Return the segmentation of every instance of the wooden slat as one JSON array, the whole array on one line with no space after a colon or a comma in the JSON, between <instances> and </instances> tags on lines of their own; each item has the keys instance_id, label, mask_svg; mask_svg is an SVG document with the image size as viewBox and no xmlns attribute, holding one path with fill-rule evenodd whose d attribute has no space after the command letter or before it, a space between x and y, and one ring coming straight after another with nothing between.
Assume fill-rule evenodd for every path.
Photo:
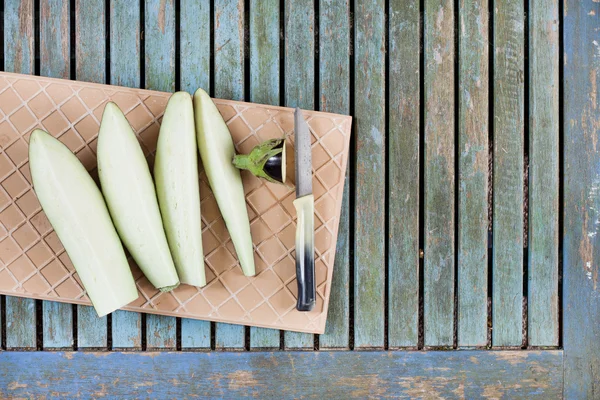
<instances>
[{"instance_id":1,"label":"wooden slat","mask_svg":"<svg viewBox=\"0 0 600 400\"><path fill-rule=\"evenodd\" d=\"M530 1L529 18L529 101L530 106L529 119L529 212L528 315L528 344L534 346L555 346L559 344L558 311L558 235L559 195L559 44L558 17L558 0L545 0L541 1Z\"/></svg>"},{"instance_id":2,"label":"wooden slat","mask_svg":"<svg viewBox=\"0 0 600 400\"><path fill-rule=\"evenodd\" d=\"M420 44L418 39L420 35L420 18L418 2L407 2L403 0L390 1L389 16L389 99L389 153L388 166L389 176L388 213L389 228L388 247L389 251L388 268L389 291L388 304L388 343L390 347L418 346L419 270L419 186L420 76Z\"/></svg>"},{"instance_id":3,"label":"wooden slat","mask_svg":"<svg viewBox=\"0 0 600 400\"><path fill-rule=\"evenodd\" d=\"M354 25L355 33L354 53L355 105L354 116L356 120L354 133L356 142L355 199L354 219L355 223L354 242L354 344L356 348L384 347L384 329L385 245L385 140L385 48L384 37L386 28L384 0L355 3Z\"/></svg>"},{"instance_id":4,"label":"wooden slat","mask_svg":"<svg viewBox=\"0 0 600 400\"><path fill-rule=\"evenodd\" d=\"M310 0L286 0L284 14L285 22L285 64L284 68L285 94L284 102L286 107L299 107L305 109L314 109L314 101L315 95L314 78L315 74L314 65L314 2ZM293 349L301 348L310 349L314 347L313 335L309 334L286 331L284 338L285 347Z\"/></svg>"},{"instance_id":5,"label":"wooden slat","mask_svg":"<svg viewBox=\"0 0 600 400\"><path fill-rule=\"evenodd\" d=\"M70 54L69 3L61 0L40 0L40 8L40 69L41 75L68 79L70 75ZM69 304L43 301L43 348L71 348L73 344L73 307Z\"/></svg>"},{"instance_id":6,"label":"wooden slat","mask_svg":"<svg viewBox=\"0 0 600 400\"><path fill-rule=\"evenodd\" d=\"M140 87L140 39L139 35L140 29L139 0L111 0L110 7L110 84L132 87ZM117 311L112 314L112 348L117 349L141 349L142 345L141 326L141 314L127 311Z\"/></svg>"},{"instance_id":7,"label":"wooden slat","mask_svg":"<svg viewBox=\"0 0 600 400\"><path fill-rule=\"evenodd\" d=\"M175 0L145 0L145 25L144 29L145 51L145 88L169 92L173 92L175 88ZM148 349L157 348L169 348L174 349L176 345L176 318L164 316L148 314L146 318L146 344Z\"/></svg>"},{"instance_id":8,"label":"wooden slat","mask_svg":"<svg viewBox=\"0 0 600 400\"><path fill-rule=\"evenodd\" d=\"M280 36L279 0L251 0L250 5L250 102L275 105L280 105L279 64L280 48L279 44ZM280 348L280 330L251 327L250 336L250 345L252 349L263 348Z\"/></svg>"},{"instance_id":9,"label":"wooden slat","mask_svg":"<svg viewBox=\"0 0 600 400\"><path fill-rule=\"evenodd\" d=\"M457 276L458 284L458 317L457 325L458 347L483 346L487 345L488 255L488 165L489 105L488 0L469 0L460 2L459 17L459 110L458 139L459 169L458 254Z\"/></svg>"},{"instance_id":10,"label":"wooden slat","mask_svg":"<svg viewBox=\"0 0 600 400\"><path fill-rule=\"evenodd\" d=\"M185 0L180 2L180 88L192 94L200 87L209 92L210 88L210 4L204 0ZM211 322L188 319L181 319L181 345L183 349L202 348L210 348L211 332Z\"/></svg>"},{"instance_id":11,"label":"wooden slat","mask_svg":"<svg viewBox=\"0 0 600 400\"><path fill-rule=\"evenodd\" d=\"M349 72L350 34L349 0L320 0L319 31L319 84L319 106L322 111L345 114L349 114L350 100ZM349 174L346 170L346 181L344 189L342 209L340 217L333 278L325 333L319 336L319 344L321 349L335 348L347 348L349 344L349 188Z\"/></svg>"},{"instance_id":12,"label":"wooden slat","mask_svg":"<svg viewBox=\"0 0 600 400\"><path fill-rule=\"evenodd\" d=\"M75 7L76 17L75 48L76 79L79 80L100 83L105 83L105 31L104 0L76 0ZM83 306L77 306L77 342L78 348L105 348L107 344L107 316L99 319L93 307Z\"/></svg>"},{"instance_id":13,"label":"wooden slat","mask_svg":"<svg viewBox=\"0 0 600 400\"><path fill-rule=\"evenodd\" d=\"M500 0L494 4L494 120L493 225L493 281L492 342L494 346L517 346L522 344L522 327L523 207L524 125L524 14L523 2Z\"/></svg>"},{"instance_id":14,"label":"wooden slat","mask_svg":"<svg viewBox=\"0 0 600 400\"><path fill-rule=\"evenodd\" d=\"M600 102L597 93L598 79L600 75L598 27L598 17L600 13L600 2L569 0L564 3L564 197L563 319L563 345L565 350L564 367L564 396L569 399L586 399L597 398L600 393L600 194L600 124Z\"/></svg>"},{"instance_id":15,"label":"wooden slat","mask_svg":"<svg viewBox=\"0 0 600 400\"><path fill-rule=\"evenodd\" d=\"M244 100L244 0L215 0L214 5L214 29L214 63L215 67L214 76L215 97L225 99ZM243 326L223 323L217 323L215 327L215 347L220 348L243 348L245 344L245 330Z\"/></svg>"},{"instance_id":16,"label":"wooden slat","mask_svg":"<svg viewBox=\"0 0 600 400\"><path fill-rule=\"evenodd\" d=\"M453 344L454 280L454 226L455 222L454 207L455 198L454 120L454 34L453 0L426 0L425 5L424 39L425 45L425 91L424 95L425 107L425 195L424 303L425 346L449 346Z\"/></svg>"},{"instance_id":17,"label":"wooden slat","mask_svg":"<svg viewBox=\"0 0 600 400\"><path fill-rule=\"evenodd\" d=\"M34 9L33 0L18 1L10 0L4 2L4 37L11 40L4 40L4 71L32 74L34 70L34 36L33 23ZM35 300L6 296L6 348L36 348L36 311Z\"/></svg>"},{"instance_id":18,"label":"wooden slat","mask_svg":"<svg viewBox=\"0 0 600 400\"><path fill-rule=\"evenodd\" d=\"M292 398L328 399L351 398L457 398L558 399L562 397L562 351L533 352L529 351L491 352L479 351L455 352L334 352L327 354L304 352L189 353L100 353L78 352L63 353L41 352L28 353L12 352L0 353L0 398L43 398L55 393L64 398L84 397L161 398L184 398L194 393L207 398L244 398L249 397L285 399ZM47 385L39 379L46 376L58 378L61 385Z\"/></svg>"}]
</instances>

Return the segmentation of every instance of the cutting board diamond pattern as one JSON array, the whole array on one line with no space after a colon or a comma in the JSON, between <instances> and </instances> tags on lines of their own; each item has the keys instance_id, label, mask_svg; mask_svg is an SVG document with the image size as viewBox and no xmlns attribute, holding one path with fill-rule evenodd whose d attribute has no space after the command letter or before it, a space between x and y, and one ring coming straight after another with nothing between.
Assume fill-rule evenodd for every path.
<instances>
[{"instance_id":1,"label":"cutting board diamond pattern","mask_svg":"<svg viewBox=\"0 0 600 400\"><path fill-rule=\"evenodd\" d=\"M305 112L312 136L315 207L315 262L317 286L317 305L311 313L300 313L295 310L297 292L295 275L294 248L295 228L293 150L293 109L222 100L215 101L232 134L238 152L246 153L263 140L286 136L288 143L288 187L266 183L243 170L242 174L255 251L256 277L247 278L241 272L234 248L201 165L200 168L201 205L207 286L200 288L184 285L169 293L161 293L151 285L130 258L130 263L139 293L138 299L127 306L128 310L316 333L324 332L331 283L351 124L351 117L310 111ZM80 304L90 304L76 271L43 212L32 189L27 157L29 135L35 127L42 128L63 142L75 153L97 182L96 159L96 140L103 109L107 101L114 101L123 110L137 135L152 168L162 114L169 97L168 93L6 73L0 73L0 293Z\"/></svg>"}]
</instances>

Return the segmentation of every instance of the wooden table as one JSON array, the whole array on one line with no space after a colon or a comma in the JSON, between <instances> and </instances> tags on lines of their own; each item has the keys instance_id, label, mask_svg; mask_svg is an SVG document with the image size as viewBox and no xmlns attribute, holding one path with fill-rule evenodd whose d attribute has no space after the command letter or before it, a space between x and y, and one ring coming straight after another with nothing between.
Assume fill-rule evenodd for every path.
<instances>
[{"instance_id":1,"label":"wooden table","mask_svg":"<svg viewBox=\"0 0 600 400\"><path fill-rule=\"evenodd\" d=\"M9 71L169 91L205 88L216 97L353 114L355 121L327 330L319 336L118 311L101 320L87 307L7 297L1 300L2 350L0 354L0 397L183 397L187 395L223 397L413 397L600 398L600 151L599 147L600 105L596 91L600 64L600 4L595 0L459 0L386 1L332 0L71 0L5 0L3 8L3 68Z\"/></svg>"}]
</instances>

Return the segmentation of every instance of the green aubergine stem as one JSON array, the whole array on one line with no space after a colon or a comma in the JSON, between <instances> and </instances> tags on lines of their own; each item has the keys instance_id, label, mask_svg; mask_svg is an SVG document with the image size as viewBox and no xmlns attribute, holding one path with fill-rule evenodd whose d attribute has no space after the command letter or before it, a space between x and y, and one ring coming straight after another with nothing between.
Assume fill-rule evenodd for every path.
<instances>
[{"instance_id":1,"label":"green aubergine stem","mask_svg":"<svg viewBox=\"0 0 600 400\"><path fill-rule=\"evenodd\" d=\"M250 171L254 175L273 183L285 184L286 176L286 163L285 138L271 139L256 145L248 155L241 154L234 156L233 163L236 168Z\"/></svg>"}]
</instances>

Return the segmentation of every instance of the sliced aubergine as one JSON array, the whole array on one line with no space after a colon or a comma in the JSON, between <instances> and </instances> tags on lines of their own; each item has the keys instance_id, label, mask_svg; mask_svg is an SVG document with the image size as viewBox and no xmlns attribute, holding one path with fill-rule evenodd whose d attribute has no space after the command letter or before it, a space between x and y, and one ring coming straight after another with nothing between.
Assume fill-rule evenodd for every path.
<instances>
[{"instance_id":1,"label":"sliced aubergine","mask_svg":"<svg viewBox=\"0 0 600 400\"><path fill-rule=\"evenodd\" d=\"M162 291L170 291L180 284L169 249L162 222L154 186L148 165L138 141L127 119L115 103L109 102L105 107L99 132L97 148L98 169L102 190L115 226L123 242L144 274L155 287Z\"/></svg>"},{"instance_id":2,"label":"sliced aubergine","mask_svg":"<svg viewBox=\"0 0 600 400\"><path fill-rule=\"evenodd\" d=\"M156 188L162 219L171 253L181 283L202 287L206 284L203 253L198 172L198 156L192 99L188 92L177 92L170 97L161 124L157 146L154 170Z\"/></svg>"},{"instance_id":3,"label":"sliced aubergine","mask_svg":"<svg viewBox=\"0 0 600 400\"><path fill-rule=\"evenodd\" d=\"M271 139L257 145L253 148L249 155L242 154L234 156L233 163L237 168L249 170L254 175L273 183L277 183L284 184L286 179L286 159L285 140L282 138L278 139Z\"/></svg>"},{"instance_id":4,"label":"sliced aubergine","mask_svg":"<svg viewBox=\"0 0 600 400\"><path fill-rule=\"evenodd\" d=\"M211 187L235 248L243 273L247 276L253 276L255 272L253 246L245 197L240 171L232 163L235 152L233 141L227 126L213 101L204 90L198 89L194 95L194 107L196 130L198 146L203 165Z\"/></svg>"},{"instance_id":5,"label":"sliced aubergine","mask_svg":"<svg viewBox=\"0 0 600 400\"><path fill-rule=\"evenodd\" d=\"M97 313L101 317L137 299L138 294L126 256L120 240L114 227L101 192L85 168L77 158L65 145L42 130L35 130L30 137L29 146L29 163L34 189L42 207L71 260Z\"/></svg>"}]
</instances>

